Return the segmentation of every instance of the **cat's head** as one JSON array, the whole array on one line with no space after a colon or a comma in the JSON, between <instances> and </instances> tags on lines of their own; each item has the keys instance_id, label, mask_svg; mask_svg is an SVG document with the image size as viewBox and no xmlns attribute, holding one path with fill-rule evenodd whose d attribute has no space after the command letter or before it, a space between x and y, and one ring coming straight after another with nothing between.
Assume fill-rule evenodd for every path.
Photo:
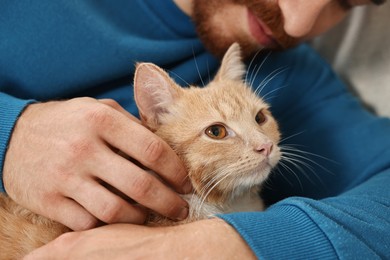
<instances>
[{"instance_id":1,"label":"cat's head","mask_svg":"<svg viewBox=\"0 0 390 260\"><path fill-rule=\"evenodd\" d=\"M203 88L198 87L182 88L175 83L164 70L151 63L141 63L137 65L134 84L135 98L143 124L162 138L173 148L185 164L196 193L201 196L207 196L206 201L217 203L222 203L262 183L279 160L281 155L278 145L280 137L277 123L269 111L267 104L260 98L243 82L242 78L245 72L245 67L241 60L239 44L233 44L224 56L221 66L213 81Z\"/></svg>"}]
</instances>

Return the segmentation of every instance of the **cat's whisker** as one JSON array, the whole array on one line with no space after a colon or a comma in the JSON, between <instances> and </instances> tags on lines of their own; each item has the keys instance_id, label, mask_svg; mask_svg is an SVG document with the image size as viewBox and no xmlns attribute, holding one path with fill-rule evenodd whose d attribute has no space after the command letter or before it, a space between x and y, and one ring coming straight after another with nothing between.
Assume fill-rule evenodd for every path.
<instances>
[{"instance_id":1,"label":"cat's whisker","mask_svg":"<svg viewBox=\"0 0 390 260\"><path fill-rule=\"evenodd\" d=\"M287 68L285 67L281 67L277 69L276 69L273 71L268 75L260 82L258 86L255 90L255 94L260 96L262 91L263 91L268 84L270 82L276 77L287 70Z\"/></svg>"},{"instance_id":2,"label":"cat's whisker","mask_svg":"<svg viewBox=\"0 0 390 260\"><path fill-rule=\"evenodd\" d=\"M205 84L202 78L202 76L200 72L196 57L194 50L194 48L192 48L193 56L194 56L194 60L196 68L198 74L203 87L205 87Z\"/></svg>"},{"instance_id":3,"label":"cat's whisker","mask_svg":"<svg viewBox=\"0 0 390 260\"><path fill-rule=\"evenodd\" d=\"M253 84L255 80L257 75L262 67L265 63L269 57L271 55L272 51L269 51L265 58L263 60L260 64L256 70L255 69L257 65L254 67L251 77L249 84L251 86L253 86Z\"/></svg>"},{"instance_id":4,"label":"cat's whisker","mask_svg":"<svg viewBox=\"0 0 390 260\"><path fill-rule=\"evenodd\" d=\"M279 161L278 167L279 166L283 168L294 175L296 178L300 186L301 190L303 190L303 186L300 180L298 175L295 173L293 169L292 169L282 161ZM292 186L293 186L293 183L290 182L287 177L285 177L282 171L278 168L277 168L279 173L280 173L283 178Z\"/></svg>"},{"instance_id":5,"label":"cat's whisker","mask_svg":"<svg viewBox=\"0 0 390 260\"><path fill-rule=\"evenodd\" d=\"M197 216L197 218L199 218L201 214L201 209L205 200L206 200L206 196L205 194L209 188L214 182L212 181L218 176L214 176L211 181L202 181L202 183L206 183L207 184L203 186L198 193L199 199L201 202L198 204L197 205L195 212L195 213Z\"/></svg>"},{"instance_id":6,"label":"cat's whisker","mask_svg":"<svg viewBox=\"0 0 390 260\"><path fill-rule=\"evenodd\" d=\"M280 147L282 150L282 161L289 163L295 167L313 184L315 183L304 170L302 167L304 167L309 170L320 183L322 186L327 187L323 181L318 174L313 166L317 166L326 172L334 175L334 173L330 171L326 168L314 160L307 157L308 156L314 156L321 159L337 163L325 157L309 152L305 151L286 145L281 145Z\"/></svg>"},{"instance_id":7,"label":"cat's whisker","mask_svg":"<svg viewBox=\"0 0 390 260\"><path fill-rule=\"evenodd\" d=\"M214 189L223 181L234 173L235 172L231 170L234 169L233 165L228 165L230 166L221 171L217 173L211 173L212 177L213 176L201 190L199 196L200 196L201 202L199 203L197 212L200 213L201 209L207 198Z\"/></svg>"},{"instance_id":8,"label":"cat's whisker","mask_svg":"<svg viewBox=\"0 0 390 260\"><path fill-rule=\"evenodd\" d=\"M275 167L274 167L269 175L271 175L280 174L287 183L292 187L293 185L284 175L284 173L279 169L283 166L279 164ZM267 189L272 190L273 189L273 185L272 183L273 179L271 178L266 178L262 184L262 187Z\"/></svg>"},{"instance_id":9,"label":"cat's whisker","mask_svg":"<svg viewBox=\"0 0 390 260\"><path fill-rule=\"evenodd\" d=\"M287 145L281 145L281 146L283 150L295 152L304 154L305 155L310 155L327 161L335 164L339 164L338 162L331 159L317 154L302 150L296 148L292 146L290 146L294 144L291 144ZM320 166L319 164L318 166Z\"/></svg>"},{"instance_id":10,"label":"cat's whisker","mask_svg":"<svg viewBox=\"0 0 390 260\"><path fill-rule=\"evenodd\" d=\"M233 184L237 181L233 179L231 179L228 184L227 186L229 187L233 187L232 188L231 194L236 194L237 192L237 187L238 189L237 185L235 185ZM224 193L227 193L227 191L224 191Z\"/></svg>"},{"instance_id":11,"label":"cat's whisker","mask_svg":"<svg viewBox=\"0 0 390 260\"><path fill-rule=\"evenodd\" d=\"M290 139L303 133L307 131L305 130L302 131L297 133L296 133L282 139L281 139L279 143L281 143L285 142L285 141Z\"/></svg>"},{"instance_id":12,"label":"cat's whisker","mask_svg":"<svg viewBox=\"0 0 390 260\"><path fill-rule=\"evenodd\" d=\"M263 49L262 47L260 50L258 50L251 60L251 61L247 69L247 73L246 73L244 82L247 83L248 81L248 75L251 79L252 77L252 75L249 76L249 73L248 73L250 70L253 64L253 63L256 59L258 55ZM255 65L255 69L256 67L258 65Z\"/></svg>"},{"instance_id":13,"label":"cat's whisker","mask_svg":"<svg viewBox=\"0 0 390 260\"><path fill-rule=\"evenodd\" d=\"M289 163L296 168L308 179L311 184L315 184L315 183L306 172L303 168L302 166L306 167L310 171L321 181L318 177L314 170L311 166L304 162L297 159L286 157L288 156L282 156L282 158L281 158L284 162L288 162Z\"/></svg>"},{"instance_id":14,"label":"cat's whisker","mask_svg":"<svg viewBox=\"0 0 390 260\"><path fill-rule=\"evenodd\" d=\"M271 91L260 97L265 101L267 101L267 99L270 99L275 97L277 96L272 96L267 98L267 96L277 91L286 87L288 86L287 85L283 86L282 86L278 88L274 89Z\"/></svg>"},{"instance_id":15,"label":"cat's whisker","mask_svg":"<svg viewBox=\"0 0 390 260\"><path fill-rule=\"evenodd\" d=\"M218 172L220 173L216 173L214 172L209 175L213 175L213 177L209 180L205 181L207 184L203 186L203 187L201 190L202 197L206 198L213 189L222 181L229 176L228 174L224 174L223 171ZM206 194L203 193L207 192L206 193Z\"/></svg>"},{"instance_id":16,"label":"cat's whisker","mask_svg":"<svg viewBox=\"0 0 390 260\"><path fill-rule=\"evenodd\" d=\"M229 182L225 185L230 188L223 190L224 195L226 194L230 194L232 196L236 196L239 192L237 190L240 186L235 178L231 178ZM239 170L235 172L231 172L230 175L234 174L233 173L239 176L244 172L248 172L244 169L239 169Z\"/></svg>"},{"instance_id":17,"label":"cat's whisker","mask_svg":"<svg viewBox=\"0 0 390 260\"><path fill-rule=\"evenodd\" d=\"M190 86L192 84L189 83L183 78L179 75L173 71L169 71L168 70L169 74L173 75L178 78L186 84L186 86Z\"/></svg>"},{"instance_id":18,"label":"cat's whisker","mask_svg":"<svg viewBox=\"0 0 390 260\"><path fill-rule=\"evenodd\" d=\"M262 80L258 85L254 92L257 93L258 89L264 85L264 82L268 81L269 79L273 77L273 75L277 73L282 67L276 69L270 73L264 78ZM254 78L253 78L251 82L251 86L253 86L254 81L257 74L258 73L256 73Z\"/></svg>"},{"instance_id":19,"label":"cat's whisker","mask_svg":"<svg viewBox=\"0 0 390 260\"><path fill-rule=\"evenodd\" d=\"M336 164L337 162L322 156L314 154L314 153L307 152L297 149L281 146L282 150L284 149L285 151L296 152L294 153L290 153L290 156L294 156L297 158L303 159L317 166L326 172L332 175L334 175L336 174L332 172L317 162L311 159L301 155L295 154L298 153L302 153L305 155L309 155L314 156L321 159L326 160L328 161ZM284 152L285 154L288 152Z\"/></svg>"},{"instance_id":20,"label":"cat's whisker","mask_svg":"<svg viewBox=\"0 0 390 260\"><path fill-rule=\"evenodd\" d=\"M297 167L297 168L303 172L304 172L303 168L299 165L301 165L311 170L314 170L314 168L310 165L302 160L299 159L299 156L298 158L294 158L294 156L295 155L284 152L282 156L281 157L282 162L283 160L288 162L292 164Z\"/></svg>"},{"instance_id":21,"label":"cat's whisker","mask_svg":"<svg viewBox=\"0 0 390 260\"><path fill-rule=\"evenodd\" d=\"M210 72L209 63L207 59L206 63L208 78L209 83L211 81L211 77Z\"/></svg>"},{"instance_id":22,"label":"cat's whisker","mask_svg":"<svg viewBox=\"0 0 390 260\"><path fill-rule=\"evenodd\" d=\"M191 206L197 205L198 196L196 192L194 191L191 195L190 201L189 205L193 205ZM192 207L194 208L190 208L191 217L194 217L199 218L200 213L198 207Z\"/></svg>"},{"instance_id":23,"label":"cat's whisker","mask_svg":"<svg viewBox=\"0 0 390 260\"><path fill-rule=\"evenodd\" d=\"M228 167L222 170L220 169L216 172L211 173L208 175L214 177L209 180L205 181L206 185L203 186L198 195L199 195L201 202L197 206L199 207L195 210L199 213L204 204L212 191L224 181L224 187L219 191L223 194L220 196L224 197L228 194L232 196L238 195L242 191L236 189L240 187L240 183L236 178L232 178L226 182L226 179L234 174L236 176L240 176L248 173L248 168L249 167L241 168L237 168L237 163L228 166ZM253 164L249 168L254 168ZM256 182L253 182L253 185L256 185Z\"/></svg>"},{"instance_id":24,"label":"cat's whisker","mask_svg":"<svg viewBox=\"0 0 390 260\"><path fill-rule=\"evenodd\" d=\"M263 100L268 103L270 99L271 100L274 99L278 97L278 95L272 95L274 96L270 96L266 99Z\"/></svg>"}]
</instances>

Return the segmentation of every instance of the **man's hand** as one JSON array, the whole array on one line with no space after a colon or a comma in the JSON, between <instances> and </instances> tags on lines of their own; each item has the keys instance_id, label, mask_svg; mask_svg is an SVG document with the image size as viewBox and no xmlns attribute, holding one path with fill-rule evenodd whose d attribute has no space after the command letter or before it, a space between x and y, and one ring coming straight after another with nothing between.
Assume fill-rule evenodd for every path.
<instances>
[{"instance_id":1,"label":"man's hand","mask_svg":"<svg viewBox=\"0 0 390 260\"><path fill-rule=\"evenodd\" d=\"M3 174L4 186L9 196L19 204L37 213L57 221L74 230L85 230L96 226L99 222L112 223L144 223L146 216L146 207L173 219L184 219L188 212L187 203L180 196L165 184L169 185L179 192L189 192L191 187L186 178L185 169L177 156L165 142L141 125L139 121L112 100L97 100L89 98L77 98L66 101L41 103L29 105L17 122L6 154ZM106 188L106 183L138 203L130 203ZM155 171L166 184L147 172L144 167ZM124 158L118 151L140 163L136 164Z\"/></svg>"},{"instance_id":2,"label":"man's hand","mask_svg":"<svg viewBox=\"0 0 390 260\"><path fill-rule=\"evenodd\" d=\"M255 259L254 254L240 236L230 225L219 219L210 219L172 227L151 227L123 224L110 225L82 232L73 232L65 234L48 244L34 251L24 259L108 259L112 260L119 259Z\"/></svg>"}]
</instances>

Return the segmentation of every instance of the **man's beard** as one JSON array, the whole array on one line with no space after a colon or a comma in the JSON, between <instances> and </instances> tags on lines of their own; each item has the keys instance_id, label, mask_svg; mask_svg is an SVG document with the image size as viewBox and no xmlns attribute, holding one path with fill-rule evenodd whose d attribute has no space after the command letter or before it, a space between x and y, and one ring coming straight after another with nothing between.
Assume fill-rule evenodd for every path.
<instances>
[{"instance_id":1,"label":"man's beard","mask_svg":"<svg viewBox=\"0 0 390 260\"><path fill-rule=\"evenodd\" d=\"M273 37L277 44L271 48L276 49L286 49L294 46L300 41L286 34L283 27L284 21L281 11L276 1L264 0L195 0L193 3L193 19L196 25L198 35L208 50L218 57L222 57L223 55L232 43L237 42L240 44L244 57L248 58L261 49L268 46L262 46L258 43L254 43L253 39L248 39L249 36L242 32L235 32L234 36L226 35L217 25L213 24L213 16L228 5L239 5L247 7L254 15L262 20L273 32ZM225 23L222 19L219 23ZM242 19L247 19L247 17L242 17ZM229 20L229 17L224 18Z\"/></svg>"}]
</instances>

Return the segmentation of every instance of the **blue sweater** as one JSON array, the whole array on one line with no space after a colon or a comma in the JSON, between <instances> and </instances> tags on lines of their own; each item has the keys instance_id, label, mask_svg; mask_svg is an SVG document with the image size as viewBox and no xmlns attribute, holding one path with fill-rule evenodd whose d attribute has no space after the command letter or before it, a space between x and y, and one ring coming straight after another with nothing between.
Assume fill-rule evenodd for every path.
<instances>
[{"instance_id":1,"label":"blue sweater","mask_svg":"<svg viewBox=\"0 0 390 260\"><path fill-rule=\"evenodd\" d=\"M267 82L262 94L271 105L274 114L280 123L284 139L282 145L287 153L290 148L299 149L294 158L276 170L264 187L263 196L271 206L264 212L227 214L220 216L237 230L260 259L377 259L390 258L390 121L386 118L379 118L367 112L351 94L323 60L310 48L303 45L289 51L271 54L259 71L257 70L264 57L259 57L249 69L249 74L254 80L254 87ZM176 7L171 0L124 0L78 1L74 0L38 1L31 3L27 0L15 1L3 1L0 11L0 169L2 169L6 150L14 124L26 105L32 102L86 96L115 99L126 109L137 116L137 111L132 94L132 79L135 61L150 61L168 70L178 83L183 85L187 82L197 84L201 78L206 79L218 68L218 61L205 50L197 37L191 20Z\"/></svg>"}]
</instances>

